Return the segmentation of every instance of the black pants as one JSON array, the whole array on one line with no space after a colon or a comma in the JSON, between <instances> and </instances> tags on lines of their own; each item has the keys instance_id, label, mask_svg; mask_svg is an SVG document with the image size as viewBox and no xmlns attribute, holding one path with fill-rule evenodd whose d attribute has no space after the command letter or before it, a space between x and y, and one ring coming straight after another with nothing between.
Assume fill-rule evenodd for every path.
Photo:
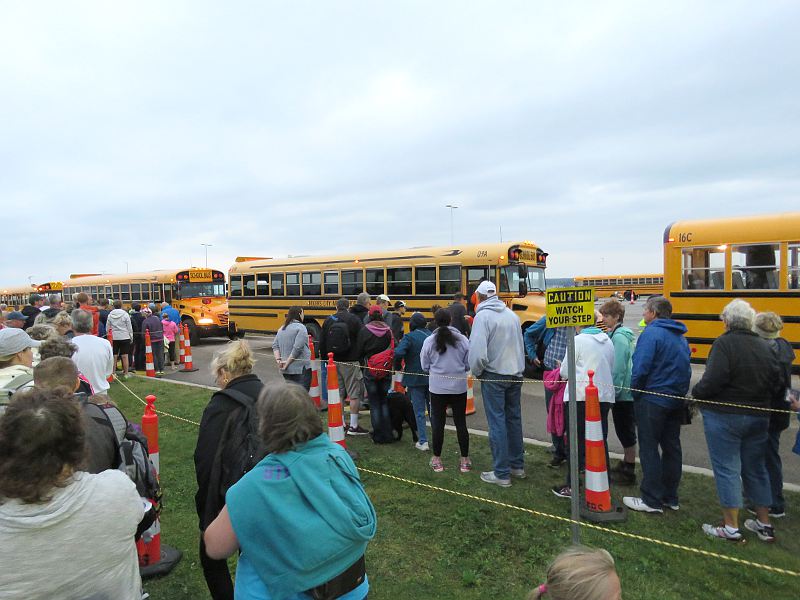
<instances>
[{"instance_id":1,"label":"black pants","mask_svg":"<svg viewBox=\"0 0 800 600\"><path fill-rule=\"evenodd\" d=\"M295 383L304 387L306 391L309 391L311 382L312 374L311 369L304 369L302 373L296 374L292 374L282 373L284 380L291 383Z\"/></svg>"},{"instance_id":2,"label":"black pants","mask_svg":"<svg viewBox=\"0 0 800 600\"><path fill-rule=\"evenodd\" d=\"M234 588L227 562L227 560L219 560L210 558L206 553L202 532L201 533L200 540L199 555L204 577L213 600L234 600Z\"/></svg>"},{"instance_id":3,"label":"black pants","mask_svg":"<svg viewBox=\"0 0 800 600\"><path fill-rule=\"evenodd\" d=\"M446 418L446 409L448 405L452 407L453 420L456 427L461 457L469 457L469 435L466 422L466 408L467 392L459 394L430 394L433 456L441 456Z\"/></svg>"}]
</instances>

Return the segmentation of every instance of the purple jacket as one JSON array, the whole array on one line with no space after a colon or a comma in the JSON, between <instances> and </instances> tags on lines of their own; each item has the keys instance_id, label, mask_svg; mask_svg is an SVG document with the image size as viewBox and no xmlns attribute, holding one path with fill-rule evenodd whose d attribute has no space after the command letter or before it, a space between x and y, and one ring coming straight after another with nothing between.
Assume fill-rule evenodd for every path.
<instances>
[{"instance_id":1,"label":"purple jacket","mask_svg":"<svg viewBox=\"0 0 800 600\"><path fill-rule=\"evenodd\" d=\"M151 342L162 342L164 338L163 331L163 327L160 318L154 315L150 315L142 322L142 335L144 336L145 331L149 330Z\"/></svg>"},{"instance_id":2,"label":"purple jacket","mask_svg":"<svg viewBox=\"0 0 800 600\"><path fill-rule=\"evenodd\" d=\"M420 355L422 370L430 372L429 392L439 394L454 394L467 393L467 373L469 369L468 355L469 351L469 340L455 328L451 326L449 328L456 339L456 346L446 346L446 350L442 355L437 351L435 343L438 329L424 341Z\"/></svg>"}]
</instances>

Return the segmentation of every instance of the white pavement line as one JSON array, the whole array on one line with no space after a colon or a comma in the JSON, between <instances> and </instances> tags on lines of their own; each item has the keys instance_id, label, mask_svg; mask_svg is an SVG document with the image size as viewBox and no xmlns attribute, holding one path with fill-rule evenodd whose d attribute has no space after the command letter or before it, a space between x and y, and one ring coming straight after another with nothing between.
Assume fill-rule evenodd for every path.
<instances>
[{"instance_id":1,"label":"white pavement line","mask_svg":"<svg viewBox=\"0 0 800 600\"><path fill-rule=\"evenodd\" d=\"M137 374L133 376L145 380L152 380L156 381L200 388L217 391L221 388L214 386L210 386L202 384L192 383L194 382L181 381L163 378L153 378Z\"/></svg>"},{"instance_id":2,"label":"white pavement line","mask_svg":"<svg viewBox=\"0 0 800 600\"><path fill-rule=\"evenodd\" d=\"M713 478L713 471L710 469L683 464L682 471L690 473L697 474ZM531 438L524 437L523 441L527 444L542 447L550 447L551 443L538 440ZM794 492L800 492L800 485L786 482L783 483L783 489ZM488 432L472 428L468 428L468 432L472 435L476 435L488 438ZM609 458L622 459L624 455L610 451ZM455 425L446 424L445 428L452 431L456 431ZM638 458L635 461L640 462Z\"/></svg>"}]
</instances>

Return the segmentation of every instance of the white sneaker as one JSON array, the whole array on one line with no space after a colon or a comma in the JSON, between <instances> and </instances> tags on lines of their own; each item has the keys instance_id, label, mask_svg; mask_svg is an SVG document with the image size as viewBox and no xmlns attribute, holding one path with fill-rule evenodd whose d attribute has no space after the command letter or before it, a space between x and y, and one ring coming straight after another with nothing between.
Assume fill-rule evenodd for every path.
<instances>
[{"instance_id":1,"label":"white sneaker","mask_svg":"<svg viewBox=\"0 0 800 600\"><path fill-rule=\"evenodd\" d=\"M487 483L497 485L501 487L511 487L511 480L498 478L492 470L488 472L482 472L480 476L481 480Z\"/></svg>"},{"instance_id":2,"label":"white sneaker","mask_svg":"<svg viewBox=\"0 0 800 600\"><path fill-rule=\"evenodd\" d=\"M623 504L632 510L640 512L663 514L663 509L651 507L640 498L636 497L623 497Z\"/></svg>"},{"instance_id":3,"label":"white sneaker","mask_svg":"<svg viewBox=\"0 0 800 600\"><path fill-rule=\"evenodd\" d=\"M419 442L419 441L415 443L415 448L418 450L423 451L427 451L429 450L429 446L428 442Z\"/></svg>"},{"instance_id":4,"label":"white sneaker","mask_svg":"<svg viewBox=\"0 0 800 600\"><path fill-rule=\"evenodd\" d=\"M511 476L519 479L523 479L527 478L527 474L524 468L522 469L512 469L514 468L510 469Z\"/></svg>"}]
</instances>

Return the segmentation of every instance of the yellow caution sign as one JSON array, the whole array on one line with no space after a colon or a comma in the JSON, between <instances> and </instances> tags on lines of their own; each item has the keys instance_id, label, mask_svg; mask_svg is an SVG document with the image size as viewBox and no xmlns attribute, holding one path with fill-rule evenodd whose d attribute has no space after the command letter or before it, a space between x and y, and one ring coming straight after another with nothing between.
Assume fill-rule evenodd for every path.
<instances>
[{"instance_id":1,"label":"yellow caution sign","mask_svg":"<svg viewBox=\"0 0 800 600\"><path fill-rule=\"evenodd\" d=\"M571 326L583 326L592 325L595 319L594 308L594 289L585 287L574 287L570 288L559 288L547 290L546 295L547 304L546 313L547 317L546 324L548 328Z\"/></svg>"}]
</instances>

